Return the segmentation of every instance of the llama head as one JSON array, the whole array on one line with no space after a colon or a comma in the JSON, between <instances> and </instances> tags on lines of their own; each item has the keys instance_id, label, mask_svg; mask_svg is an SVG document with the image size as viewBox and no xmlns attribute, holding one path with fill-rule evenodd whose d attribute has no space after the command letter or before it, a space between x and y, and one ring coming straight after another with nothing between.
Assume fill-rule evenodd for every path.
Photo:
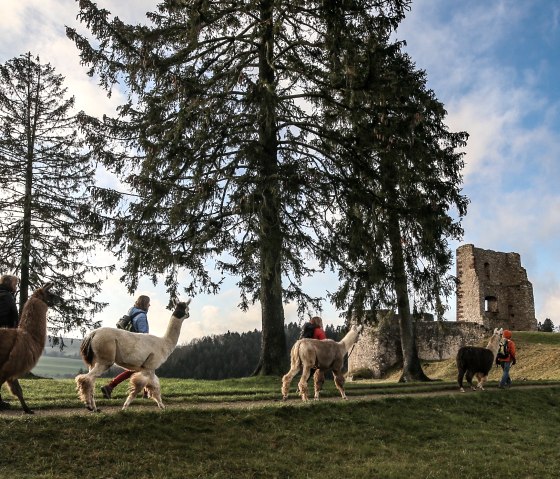
<instances>
[{"instance_id":1,"label":"llama head","mask_svg":"<svg viewBox=\"0 0 560 479\"><path fill-rule=\"evenodd\" d=\"M495 328L494 331L493 335L499 335L501 337L503 333L503 328Z\"/></svg>"},{"instance_id":2,"label":"llama head","mask_svg":"<svg viewBox=\"0 0 560 479\"><path fill-rule=\"evenodd\" d=\"M40 300L47 304L50 307L59 303L62 301L62 297L56 292L52 289L53 285L52 281L44 285L33 293L32 297Z\"/></svg>"},{"instance_id":3,"label":"llama head","mask_svg":"<svg viewBox=\"0 0 560 479\"><path fill-rule=\"evenodd\" d=\"M173 303L175 310L174 308L173 316L180 319L185 319L189 317L190 316L189 311L189 305L191 301L190 297L186 302L182 302L175 300Z\"/></svg>"}]
</instances>

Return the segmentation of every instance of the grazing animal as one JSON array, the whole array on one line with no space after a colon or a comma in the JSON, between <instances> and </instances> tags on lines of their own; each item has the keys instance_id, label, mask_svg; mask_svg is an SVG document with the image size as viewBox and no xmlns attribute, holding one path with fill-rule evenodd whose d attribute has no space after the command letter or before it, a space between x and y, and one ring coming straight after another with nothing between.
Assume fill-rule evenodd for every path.
<instances>
[{"instance_id":1,"label":"grazing animal","mask_svg":"<svg viewBox=\"0 0 560 479\"><path fill-rule=\"evenodd\" d=\"M456 360L458 371L458 384L461 392L464 392L463 383L463 378L466 373L466 379L473 390L477 389L484 390L484 385L488 377L488 373L494 364L499 347L499 343L503 332L502 328L495 328L493 334L488 343L486 348L482 347L464 346L459 349ZM476 388L472 385L472 378L476 375L478 381Z\"/></svg>"},{"instance_id":2,"label":"grazing animal","mask_svg":"<svg viewBox=\"0 0 560 479\"><path fill-rule=\"evenodd\" d=\"M81 354L83 360L89 368L89 373L77 375L75 380L79 397L90 411L98 411L94 397L95 379L109 369L114 363L126 369L137 371L130 378L129 394L123 406L123 410L127 408L141 390L146 389L149 396L157 403L159 408L163 409L159 380L155 374L155 370L164 363L176 346L184 319L189 317L188 307L190 299L186 302L177 302L166 332L162 338L149 334L135 333L120 329L104 327L94 330L82 341Z\"/></svg>"},{"instance_id":3,"label":"grazing animal","mask_svg":"<svg viewBox=\"0 0 560 479\"><path fill-rule=\"evenodd\" d=\"M317 368L314 377L315 398L317 401L324 381L324 372L332 370L335 384L343 399L347 399L343 386L345 381L342 371L345 356L356 341L364 326L360 326L352 328L340 342L332 340L299 339L291 349L291 369L282 377L282 390L283 400L287 399L291 381L298 372L302 370L301 377L298 386L303 402L308 400L308 390L307 379L312 368Z\"/></svg>"},{"instance_id":4,"label":"grazing animal","mask_svg":"<svg viewBox=\"0 0 560 479\"><path fill-rule=\"evenodd\" d=\"M48 307L53 305L59 298L55 293L50 291L53 283L48 283L35 291L25 304L23 308L18 328L0 328L0 388L5 381L11 392L18 398L25 413L33 415L33 411L29 408L24 399L21 387L18 380L34 368L42 354L44 349L47 335L47 313Z\"/></svg>"}]
</instances>

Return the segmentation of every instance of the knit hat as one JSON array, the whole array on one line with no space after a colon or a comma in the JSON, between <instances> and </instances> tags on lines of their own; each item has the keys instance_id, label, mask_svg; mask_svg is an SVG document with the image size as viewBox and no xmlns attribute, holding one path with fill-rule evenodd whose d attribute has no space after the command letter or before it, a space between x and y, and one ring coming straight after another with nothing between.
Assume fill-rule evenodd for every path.
<instances>
[{"instance_id":1,"label":"knit hat","mask_svg":"<svg viewBox=\"0 0 560 479\"><path fill-rule=\"evenodd\" d=\"M509 330L504 330L503 333L503 337L507 339L511 339L512 335L511 331Z\"/></svg>"}]
</instances>

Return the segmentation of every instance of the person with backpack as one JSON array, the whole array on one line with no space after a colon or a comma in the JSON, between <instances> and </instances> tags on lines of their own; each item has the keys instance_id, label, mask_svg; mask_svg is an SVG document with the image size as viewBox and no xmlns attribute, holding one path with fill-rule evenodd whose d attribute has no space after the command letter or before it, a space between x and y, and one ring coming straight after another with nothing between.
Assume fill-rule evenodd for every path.
<instances>
[{"instance_id":1,"label":"person with backpack","mask_svg":"<svg viewBox=\"0 0 560 479\"><path fill-rule=\"evenodd\" d=\"M299 339L317 339L321 340L326 339L326 335L323 329L322 320L320 317L316 316L311 318L308 322L304 323L304 324L300 333Z\"/></svg>"},{"instance_id":2,"label":"person with backpack","mask_svg":"<svg viewBox=\"0 0 560 479\"><path fill-rule=\"evenodd\" d=\"M149 333L149 326L147 318L147 313L150 306L150 298L145 295L140 295L136 300L133 307L129 310L127 314L131 319L131 332L147 334ZM114 388L119 384L127 379L129 379L135 371L131 370L125 370L118 375L109 383L101 388L104 399L111 399L111 395Z\"/></svg>"},{"instance_id":3,"label":"person with backpack","mask_svg":"<svg viewBox=\"0 0 560 479\"><path fill-rule=\"evenodd\" d=\"M497 365L501 366L503 370L502 377L498 386L500 388L509 388L512 382L509 373L511 366L516 364L516 350L515 343L512 339L512 333L508 330L504 330L497 355L496 360Z\"/></svg>"},{"instance_id":4,"label":"person with backpack","mask_svg":"<svg viewBox=\"0 0 560 479\"><path fill-rule=\"evenodd\" d=\"M0 278L0 328L17 328L19 323L19 316L15 297L19 281L18 276L8 275L2 275ZM0 410L10 408L10 404L2 399L1 393L0 395Z\"/></svg>"},{"instance_id":5,"label":"person with backpack","mask_svg":"<svg viewBox=\"0 0 560 479\"><path fill-rule=\"evenodd\" d=\"M327 339L323 326L322 320L320 317L316 316L311 319L311 321L315 326L312 338L314 339L323 340Z\"/></svg>"}]
</instances>

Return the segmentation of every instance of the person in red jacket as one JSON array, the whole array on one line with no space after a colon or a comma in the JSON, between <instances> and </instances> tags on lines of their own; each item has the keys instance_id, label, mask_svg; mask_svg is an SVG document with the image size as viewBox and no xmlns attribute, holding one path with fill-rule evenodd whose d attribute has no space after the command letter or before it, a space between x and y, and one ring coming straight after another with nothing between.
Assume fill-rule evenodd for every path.
<instances>
[{"instance_id":1,"label":"person in red jacket","mask_svg":"<svg viewBox=\"0 0 560 479\"><path fill-rule=\"evenodd\" d=\"M509 373L511 366L516 364L516 348L515 343L512 339L512 333L508 330L504 330L502 339L500 343L500 346L496 360L497 364L501 366L503 370L503 374L498 387L501 388L509 388L512 382Z\"/></svg>"},{"instance_id":2,"label":"person in red jacket","mask_svg":"<svg viewBox=\"0 0 560 479\"><path fill-rule=\"evenodd\" d=\"M316 317L311 318L310 322L314 324L315 328L313 332L313 337L311 338L321 340L327 339L323 326L322 320L320 317L316 316Z\"/></svg>"}]
</instances>

